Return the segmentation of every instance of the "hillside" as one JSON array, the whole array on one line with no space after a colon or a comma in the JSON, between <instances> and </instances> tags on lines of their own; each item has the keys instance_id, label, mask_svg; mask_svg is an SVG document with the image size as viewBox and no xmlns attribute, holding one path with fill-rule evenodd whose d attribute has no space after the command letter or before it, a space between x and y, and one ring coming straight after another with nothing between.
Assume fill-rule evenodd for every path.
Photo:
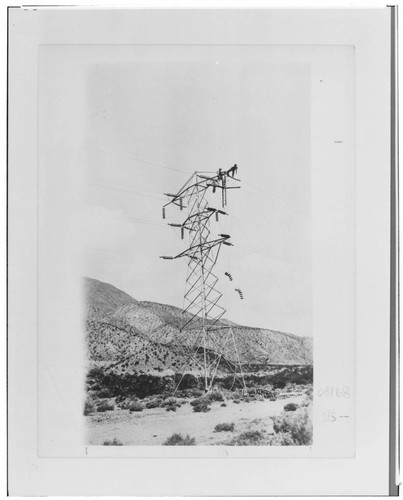
<instances>
[{"instance_id":1,"label":"hillside","mask_svg":"<svg viewBox=\"0 0 403 500\"><path fill-rule=\"evenodd\" d=\"M109 367L118 373L163 372L170 370L179 370L189 358L189 353L193 352L200 334L197 323L192 331L180 332L180 326L185 316L180 309L173 306L146 301L139 301L109 284L85 277L86 311L86 333L90 365ZM267 329L252 328L231 323L237 351L243 364L263 368L270 365L312 365L312 339ZM221 321L217 330L211 333L206 346L211 356L223 354L220 371L225 371L236 358L235 346L231 336L228 339L228 321ZM187 370L199 372L197 356L187 366Z\"/></svg>"},{"instance_id":2,"label":"hillside","mask_svg":"<svg viewBox=\"0 0 403 500\"><path fill-rule=\"evenodd\" d=\"M92 309L97 310L102 314L107 315L114 312L118 307L130 304L136 304L138 302L130 296L124 292L109 284L90 278L84 278L84 284L85 290L84 290L86 301L87 311Z\"/></svg>"}]
</instances>

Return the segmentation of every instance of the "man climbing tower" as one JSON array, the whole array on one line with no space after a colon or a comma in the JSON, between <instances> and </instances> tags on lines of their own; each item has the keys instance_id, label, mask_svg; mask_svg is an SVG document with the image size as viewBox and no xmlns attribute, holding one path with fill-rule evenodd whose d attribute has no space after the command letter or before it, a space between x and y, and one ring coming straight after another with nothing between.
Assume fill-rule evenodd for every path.
<instances>
[{"instance_id":1,"label":"man climbing tower","mask_svg":"<svg viewBox=\"0 0 403 500\"><path fill-rule=\"evenodd\" d=\"M234 166L230 168L227 172L227 175L232 177L233 179L238 170L237 164L234 164Z\"/></svg>"}]
</instances>

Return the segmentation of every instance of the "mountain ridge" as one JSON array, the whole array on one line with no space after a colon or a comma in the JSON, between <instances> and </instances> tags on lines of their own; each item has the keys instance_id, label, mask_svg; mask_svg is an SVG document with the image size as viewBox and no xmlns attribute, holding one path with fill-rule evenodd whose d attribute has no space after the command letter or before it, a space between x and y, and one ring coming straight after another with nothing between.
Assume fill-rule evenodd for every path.
<instances>
[{"instance_id":1,"label":"mountain ridge","mask_svg":"<svg viewBox=\"0 0 403 500\"><path fill-rule=\"evenodd\" d=\"M189 353L195 346L200 333L201 321L199 327L185 332L180 331L181 324L186 313L176 306L148 301L139 301L110 284L91 278L84 278L84 286L86 298L86 332L89 360L92 366L113 366L115 371L123 373L178 371L185 362L189 371L194 372L200 371L197 360L189 361ZM300 365L312 365L312 337L300 337L291 333L236 324L227 320L223 320L217 324L218 330L210 334L210 339L206 347L211 353L222 355L227 364L233 362L238 354L244 366ZM232 329L234 342L225 341L230 326Z\"/></svg>"}]
</instances>

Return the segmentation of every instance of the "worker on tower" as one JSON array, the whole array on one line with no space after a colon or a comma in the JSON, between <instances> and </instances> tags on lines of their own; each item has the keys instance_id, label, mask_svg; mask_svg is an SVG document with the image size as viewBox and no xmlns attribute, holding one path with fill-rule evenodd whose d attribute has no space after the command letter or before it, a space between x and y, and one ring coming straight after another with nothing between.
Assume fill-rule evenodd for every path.
<instances>
[{"instance_id":1,"label":"worker on tower","mask_svg":"<svg viewBox=\"0 0 403 500\"><path fill-rule=\"evenodd\" d=\"M234 178L235 174L236 174L238 169L237 164L234 164L234 166L230 168L227 172L228 175Z\"/></svg>"}]
</instances>

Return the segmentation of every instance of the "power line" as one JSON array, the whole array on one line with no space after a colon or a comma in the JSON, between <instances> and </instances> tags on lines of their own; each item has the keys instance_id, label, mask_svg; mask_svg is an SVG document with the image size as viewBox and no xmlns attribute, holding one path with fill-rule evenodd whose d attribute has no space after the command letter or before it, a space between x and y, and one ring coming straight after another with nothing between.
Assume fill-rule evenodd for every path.
<instances>
[{"instance_id":1,"label":"power line","mask_svg":"<svg viewBox=\"0 0 403 500\"><path fill-rule=\"evenodd\" d=\"M135 217L120 215L122 216L116 216L107 214L95 213L96 216L103 217L111 218L119 220L128 221L145 224L159 226L165 226L164 224L153 221L147 220L148 219L135 218Z\"/></svg>"},{"instance_id":2,"label":"power line","mask_svg":"<svg viewBox=\"0 0 403 500\"><path fill-rule=\"evenodd\" d=\"M98 247L88 247L90 251L93 251L105 253L109 253L119 255L127 255L133 257L135 253L116 251L117 250L112 250L102 249ZM137 256L139 255L137 254L136 254Z\"/></svg>"},{"instance_id":3,"label":"power line","mask_svg":"<svg viewBox=\"0 0 403 500\"><path fill-rule=\"evenodd\" d=\"M89 184L107 189L109 189L124 192L136 194L141 196L159 200L163 200L163 198L162 197L158 197L146 194L130 189L119 188L114 186L105 184L98 182L89 182Z\"/></svg>"},{"instance_id":4,"label":"power line","mask_svg":"<svg viewBox=\"0 0 403 500\"><path fill-rule=\"evenodd\" d=\"M111 181L107 179L91 179L90 182L98 183L104 185L116 187L116 188L129 189L132 191L136 191L137 187L128 185L125 183L113 181ZM161 192L159 191L151 190L143 187L142 186L141 191L149 192L150 193L156 194L158 195L158 199L163 199L161 196Z\"/></svg>"},{"instance_id":5,"label":"power line","mask_svg":"<svg viewBox=\"0 0 403 500\"><path fill-rule=\"evenodd\" d=\"M152 221L151 221L144 219L137 218L126 216L122 216L121 219L124 220L128 220L133 222L146 224L151 225L160 226L164 226L164 224L159 223Z\"/></svg>"},{"instance_id":6,"label":"power line","mask_svg":"<svg viewBox=\"0 0 403 500\"><path fill-rule=\"evenodd\" d=\"M253 188L254 190L267 196L268 197L275 198L282 204L287 206L292 205L296 206L295 205L292 201L287 201L284 197L279 194L267 191L251 183L244 181L243 181L249 188Z\"/></svg>"},{"instance_id":7,"label":"power line","mask_svg":"<svg viewBox=\"0 0 403 500\"><path fill-rule=\"evenodd\" d=\"M159 161L155 161L148 159L141 158L132 154L118 152L118 150L111 148L107 149L88 146L88 149L115 156L127 159L132 159L141 163L154 166L160 168L182 173L189 173L189 170L186 170L177 166L173 166ZM288 204L284 198L274 193L270 193L269 191L261 189L262 188L249 182L243 181L243 183L261 193L270 196L275 196L280 202L284 204Z\"/></svg>"},{"instance_id":8,"label":"power line","mask_svg":"<svg viewBox=\"0 0 403 500\"><path fill-rule=\"evenodd\" d=\"M132 159L142 163L148 164L160 168L164 168L169 170L178 172L183 173L188 173L187 170L180 169L164 164L160 162L153 161L140 158L131 154L123 154L110 150L92 147L88 145L88 149L96 151L115 156L127 159Z\"/></svg>"}]
</instances>

